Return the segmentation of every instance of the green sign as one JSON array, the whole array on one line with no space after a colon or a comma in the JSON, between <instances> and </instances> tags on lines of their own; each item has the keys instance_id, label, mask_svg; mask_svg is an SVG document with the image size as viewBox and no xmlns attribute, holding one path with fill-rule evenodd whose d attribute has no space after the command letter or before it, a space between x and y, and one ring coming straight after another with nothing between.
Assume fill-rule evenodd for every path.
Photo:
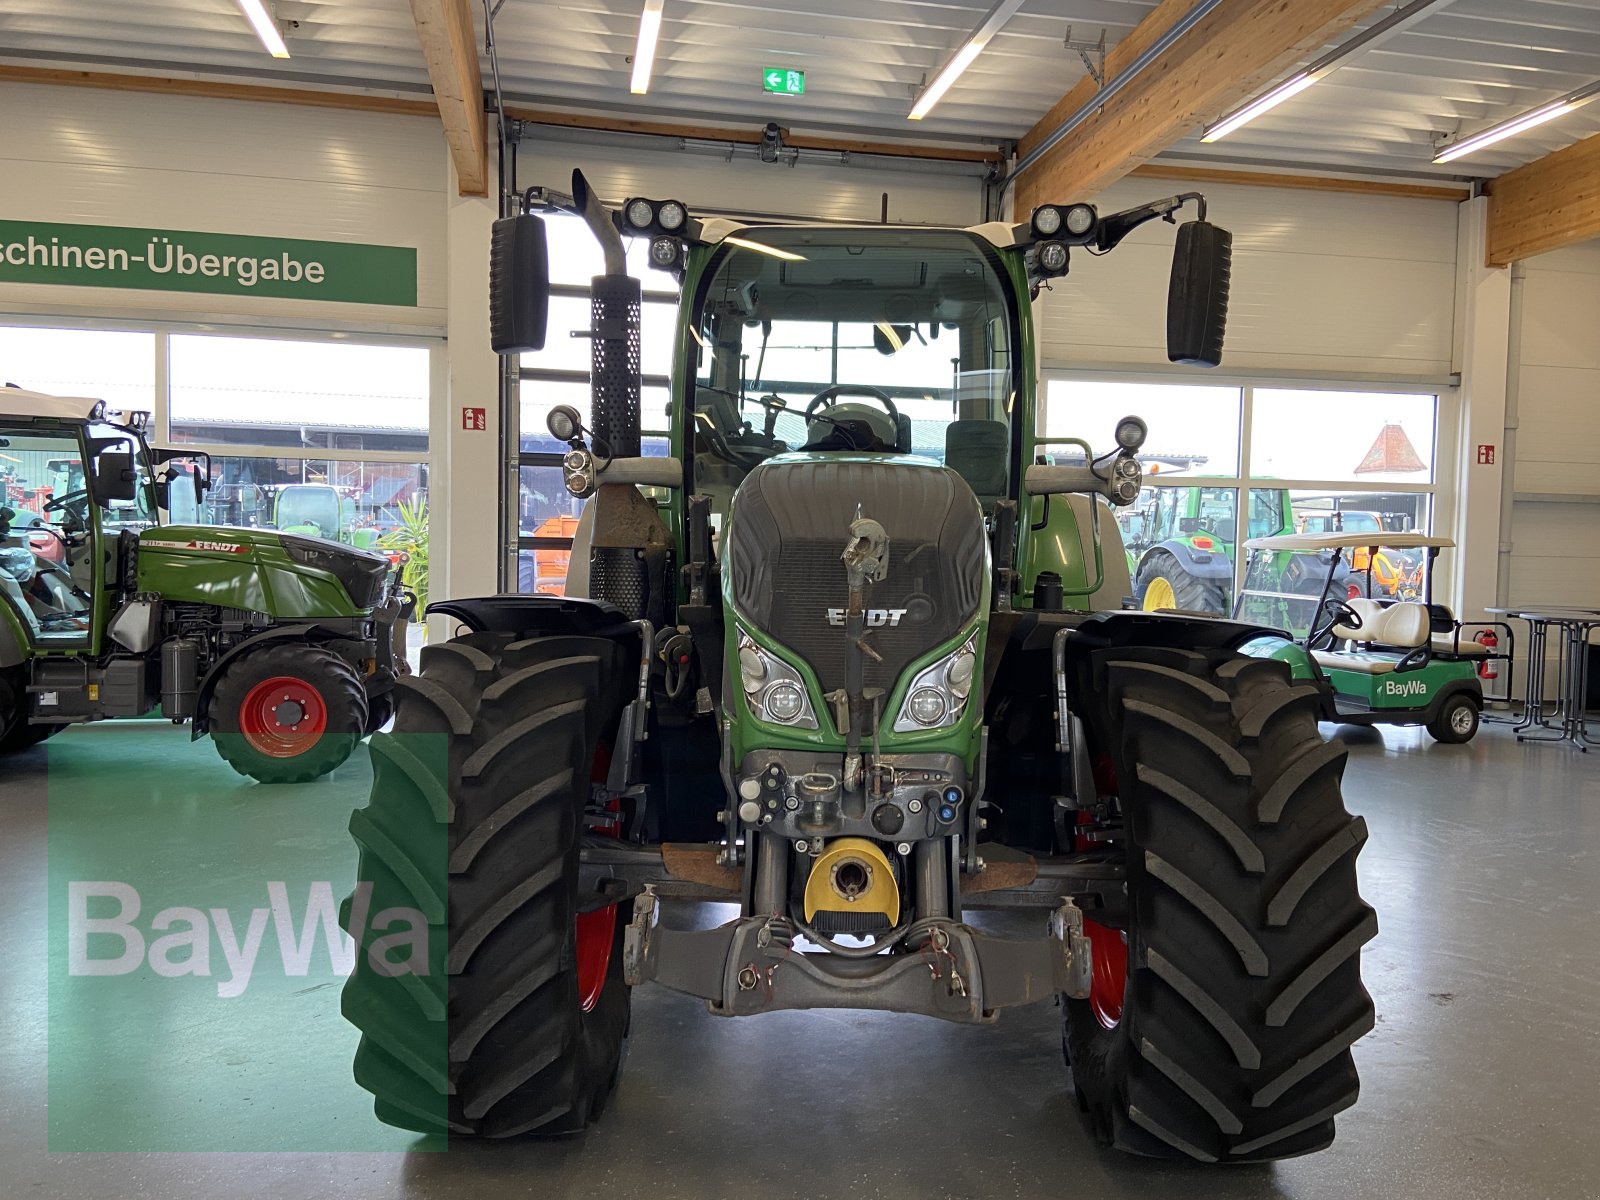
<instances>
[{"instance_id":1,"label":"green sign","mask_svg":"<svg viewBox=\"0 0 1600 1200\"><path fill-rule=\"evenodd\" d=\"M777 68L766 68L763 73L763 87L766 92L787 95L802 95L805 91L805 71Z\"/></svg>"},{"instance_id":2,"label":"green sign","mask_svg":"<svg viewBox=\"0 0 1600 1200\"><path fill-rule=\"evenodd\" d=\"M0 220L0 283L28 283L270 297L413 307L417 304L417 250L405 247L188 231Z\"/></svg>"}]
</instances>

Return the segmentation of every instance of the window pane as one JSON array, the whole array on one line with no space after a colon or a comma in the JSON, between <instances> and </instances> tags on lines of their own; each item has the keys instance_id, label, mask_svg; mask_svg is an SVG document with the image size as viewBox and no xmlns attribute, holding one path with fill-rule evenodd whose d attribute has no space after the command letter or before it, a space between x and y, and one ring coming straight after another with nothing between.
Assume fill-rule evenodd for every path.
<instances>
[{"instance_id":1,"label":"window pane","mask_svg":"<svg viewBox=\"0 0 1600 1200\"><path fill-rule=\"evenodd\" d=\"M1176 608L1220 614L1231 613L1233 597L1233 564L1237 540L1237 492L1231 488L1206 487L1147 486L1133 505L1115 510L1127 553L1136 597L1146 609Z\"/></svg>"},{"instance_id":2,"label":"window pane","mask_svg":"<svg viewBox=\"0 0 1600 1200\"><path fill-rule=\"evenodd\" d=\"M1254 394L1251 474L1286 479L1347 480L1358 483L1397 482L1420 484L1433 482L1436 412L1436 396L1296 390L1257 389Z\"/></svg>"},{"instance_id":3,"label":"window pane","mask_svg":"<svg viewBox=\"0 0 1600 1200\"><path fill-rule=\"evenodd\" d=\"M572 214L544 215L548 247L551 283L557 286L589 287L593 277L605 272L604 256L599 244L582 219ZM649 240L641 237L624 238L629 274L639 280L645 292L677 292L677 283L670 274L651 268L649 264Z\"/></svg>"},{"instance_id":4,"label":"window pane","mask_svg":"<svg viewBox=\"0 0 1600 1200\"><path fill-rule=\"evenodd\" d=\"M0 382L50 394L104 399L111 409L153 411L155 379L155 337L152 333L23 327L0 327Z\"/></svg>"},{"instance_id":5,"label":"window pane","mask_svg":"<svg viewBox=\"0 0 1600 1200\"><path fill-rule=\"evenodd\" d=\"M425 464L358 462L318 459L223 456L213 460L213 486L198 512L194 509L192 492L180 479L171 487L173 521L270 528L332 538L367 549L403 541L419 507L424 523L428 469Z\"/></svg>"},{"instance_id":6,"label":"window pane","mask_svg":"<svg viewBox=\"0 0 1600 1200\"><path fill-rule=\"evenodd\" d=\"M547 421L550 410L557 405L574 406L587 425L590 419L590 384L543 378L535 375L520 381L520 450L524 453L564 453L568 445L556 441L548 432ZM669 393L666 388L644 387L641 394L642 453L646 456L666 456L669 446L665 436L650 437L652 431L664 435L669 421Z\"/></svg>"},{"instance_id":7,"label":"window pane","mask_svg":"<svg viewBox=\"0 0 1600 1200\"><path fill-rule=\"evenodd\" d=\"M589 297L557 296L550 298L548 324L544 351L520 355L520 367L539 370L590 373L592 360L591 340L586 336L574 337L574 333L585 334L593 328L592 303ZM661 302L644 302L641 311L641 369L644 374L666 376L671 372L676 304Z\"/></svg>"},{"instance_id":8,"label":"window pane","mask_svg":"<svg viewBox=\"0 0 1600 1200\"><path fill-rule=\"evenodd\" d=\"M1055 380L1048 382L1045 437L1082 437L1098 452L1111 448L1115 423L1127 414L1142 417L1149 426L1149 436L1139 456L1148 477L1170 473L1207 476L1231 476L1238 473L1241 393L1237 388L1191 385Z\"/></svg>"},{"instance_id":9,"label":"window pane","mask_svg":"<svg viewBox=\"0 0 1600 1200\"><path fill-rule=\"evenodd\" d=\"M425 347L387 346L199 335L174 335L170 341L171 433L174 441L342 450L426 450L428 442L429 352Z\"/></svg>"}]
</instances>

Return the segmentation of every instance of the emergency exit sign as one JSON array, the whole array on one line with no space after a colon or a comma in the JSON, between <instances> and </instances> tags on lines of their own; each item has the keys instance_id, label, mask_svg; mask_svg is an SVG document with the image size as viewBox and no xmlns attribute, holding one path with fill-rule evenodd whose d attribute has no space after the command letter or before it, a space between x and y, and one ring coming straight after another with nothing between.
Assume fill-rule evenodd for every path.
<instances>
[{"instance_id":1,"label":"emergency exit sign","mask_svg":"<svg viewBox=\"0 0 1600 1200\"><path fill-rule=\"evenodd\" d=\"M776 68L766 68L763 73L763 88L768 93L797 96L805 93L805 71Z\"/></svg>"}]
</instances>

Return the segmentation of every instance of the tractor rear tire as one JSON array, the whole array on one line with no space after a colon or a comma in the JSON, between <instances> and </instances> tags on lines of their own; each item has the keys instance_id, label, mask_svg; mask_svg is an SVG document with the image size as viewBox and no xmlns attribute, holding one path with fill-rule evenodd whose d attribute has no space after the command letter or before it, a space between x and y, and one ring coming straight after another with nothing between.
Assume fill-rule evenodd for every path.
<instances>
[{"instance_id":1,"label":"tractor rear tire","mask_svg":"<svg viewBox=\"0 0 1600 1200\"><path fill-rule=\"evenodd\" d=\"M27 748L39 740L31 735L36 727L30 726L27 716L26 672L24 668L12 668L0 672L0 754L10 754Z\"/></svg>"},{"instance_id":2,"label":"tractor rear tire","mask_svg":"<svg viewBox=\"0 0 1600 1200\"><path fill-rule=\"evenodd\" d=\"M343 995L342 1012L362 1033L354 1064L355 1081L374 1095L378 1119L416 1132L487 1138L578 1133L598 1117L619 1076L630 1015L630 992L622 975L626 914L615 905L580 915L579 853L593 774L606 763L638 652L606 638L559 636L514 640L506 634L476 633L423 649L421 673L399 681L394 729L371 739L375 778L370 805L354 813L349 826L359 849L358 890L370 884L370 913L401 907L427 911L433 938L446 935L428 978L395 978L373 967L368 933Z\"/></svg>"},{"instance_id":3,"label":"tractor rear tire","mask_svg":"<svg viewBox=\"0 0 1600 1200\"><path fill-rule=\"evenodd\" d=\"M298 783L320 778L344 763L367 730L368 707L363 682L353 666L326 647L298 643L272 645L247 653L229 666L215 688L208 707L210 731L221 757L235 770L262 783Z\"/></svg>"},{"instance_id":4,"label":"tractor rear tire","mask_svg":"<svg viewBox=\"0 0 1600 1200\"><path fill-rule=\"evenodd\" d=\"M368 697L368 713L365 725L367 734L376 733L385 727L394 716L395 708L394 692L391 690Z\"/></svg>"},{"instance_id":5,"label":"tractor rear tire","mask_svg":"<svg viewBox=\"0 0 1600 1200\"><path fill-rule=\"evenodd\" d=\"M1374 1026L1374 1008L1360 978L1359 950L1377 931L1376 916L1358 895L1354 859L1366 835L1365 823L1345 810L1339 786L1347 750L1319 737L1317 689L1293 683L1285 664L1219 652L1125 649L1106 651L1095 673L1110 703L1106 714L1126 836L1128 905L1125 964L1095 963L1125 969L1126 989L1105 1020L1090 1000L1067 1000L1065 1045L1078 1095L1095 1133L1120 1149L1145 1156L1233 1162L1287 1158L1325 1148L1334 1136L1334 1115L1356 1102L1359 1083L1349 1047Z\"/></svg>"},{"instance_id":6,"label":"tractor rear tire","mask_svg":"<svg viewBox=\"0 0 1600 1200\"><path fill-rule=\"evenodd\" d=\"M1446 700L1432 720L1427 723L1427 731L1434 740L1443 744L1463 744L1472 740L1479 728L1479 707L1468 694L1458 694Z\"/></svg>"},{"instance_id":7,"label":"tractor rear tire","mask_svg":"<svg viewBox=\"0 0 1600 1200\"><path fill-rule=\"evenodd\" d=\"M1172 592L1172 605L1161 603L1157 607L1172 607L1194 612L1228 615L1227 591L1221 584L1197 578L1184 569L1175 556L1164 551L1155 551L1139 568L1135 591L1142 607L1151 612L1152 586L1159 594L1164 587Z\"/></svg>"}]
</instances>

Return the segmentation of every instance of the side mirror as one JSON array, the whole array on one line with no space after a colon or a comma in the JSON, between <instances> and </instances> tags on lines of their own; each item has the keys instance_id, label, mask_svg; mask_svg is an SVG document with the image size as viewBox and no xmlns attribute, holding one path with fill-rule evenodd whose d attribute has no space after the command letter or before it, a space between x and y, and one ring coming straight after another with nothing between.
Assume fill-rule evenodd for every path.
<instances>
[{"instance_id":1,"label":"side mirror","mask_svg":"<svg viewBox=\"0 0 1600 1200\"><path fill-rule=\"evenodd\" d=\"M547 236L543 220L538 215L526 214L498 219L492 228L490 262L490 330L492 350L501 355L542 351L545 343L550 289Z\"/></svg>"},{"instance_id":2,"label":"side mirror","mask_svg":"<svg viewBox=\"0 0 1600 1200\"><path fill-rule=\"evenodd\" d=\"M1178 520L1178 532L1185 534L1192 534L1202 531L1202 524L1200 518L1185 517Z\"/></svg>"},{"instance_id":3,"label":"side mirror","mask_svg":"<svg viewBox=\"0 0 1600 1200\"><path fill-rule=\"evenodd\" d=\"M1168 297L1167 336L1169 361L1180 364L1213 367L1220 363L1228 308L1231 271L1231 233L1202 219L1181 225L1177 231Z\"/></svg>"},{"instance_id":4,"label":"side mirror","mask_svg":"<svg viewBox=\"0 0 1600 1200\"><path fill-rule=\"evenodd\" d=\"M95 457L91 485L92 496L99 505L106 506L113 502L132 502L138 497L138 475L134 465L134 458L131 452L106 450Z\"/></svg>"}]
</instances>

